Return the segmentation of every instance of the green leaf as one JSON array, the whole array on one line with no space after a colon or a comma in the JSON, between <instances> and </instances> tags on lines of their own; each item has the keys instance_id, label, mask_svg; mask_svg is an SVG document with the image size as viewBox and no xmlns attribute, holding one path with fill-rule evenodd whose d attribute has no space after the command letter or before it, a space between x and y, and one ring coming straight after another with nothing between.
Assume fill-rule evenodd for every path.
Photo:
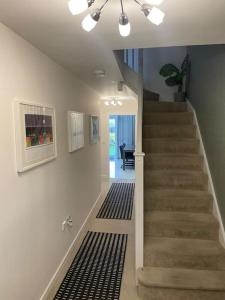
<instances>
[{"instance_id":1,"label":"green leaf","mask_svg":"<svg viewBox=\"0 0 225 300\"><path fill-rule=\"evenodd\" d=\"M160 75L164 77L167 77L172 75L177 74L179 73L179 69L175 66L172 64L166 64L161 68L160 73Z\"/></svg>"},{"instance_id":2,"label":"green leaf","mask_svg":"<svg viewBox=\"0 0 225 300\"><path fill-rule=\"evenodd\" d=\"M173 86L179 85L180 84L180 80L178 80L177 76L172 76L168 78L165 80L165 81L167 85L172 87Z\"/></svg>"}]
</instances>

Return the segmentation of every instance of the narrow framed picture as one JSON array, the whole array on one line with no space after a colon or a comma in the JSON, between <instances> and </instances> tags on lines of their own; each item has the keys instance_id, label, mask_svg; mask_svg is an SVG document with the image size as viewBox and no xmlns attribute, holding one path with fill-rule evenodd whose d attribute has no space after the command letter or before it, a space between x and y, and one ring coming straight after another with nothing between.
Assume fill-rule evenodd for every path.
<instances>
[{"instance_id":1,"label":"narrow framed picture","mask_svg":"<svg viewBox=\"0 0 225 300\"><path fill-rule=\"evenodd\" d=\"M51 160L55 159L57 157L56 138L56 128L55 111L53 107L22 101L15 101L14 106L15 139L16 145L16 152L17 172L24 172L39 165L46 163Z\"/></svg>"},{"instance_id":2,"label":"narrow framed picture","mask_svg":"<svg viewBox=\"0 0 225 300\"><path fill-rule=\"evenodd\" d=\"M68 116L68 142L69 152L71 152L75 151L84 147L84 114L82 113L72 111L68 111L67 118Z\"/></svg>"},{"instance_id":3,"label":"narrow framed picture","mask_svg":"<svg viewBox=\"0 0 225 300\"><path fill-rule=\"evenodd\" d=\"M92 144L94 144L98 143L99 139L99 117L94 115L91 115L90 118L90 143Z\"/></svg>"}]
</instances>

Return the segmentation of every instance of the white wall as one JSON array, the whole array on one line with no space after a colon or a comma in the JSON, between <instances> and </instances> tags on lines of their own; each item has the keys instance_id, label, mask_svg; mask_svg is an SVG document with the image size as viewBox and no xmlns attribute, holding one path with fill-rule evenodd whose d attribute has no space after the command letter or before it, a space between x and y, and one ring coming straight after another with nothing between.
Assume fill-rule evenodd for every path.
<instances>
[{"instance_id":1,"label":"white wall","mask_svg":"<svg viewBox=\"0 0 225 300\"><path fill-rule=\"evenodd\" d=\"M76 235L89 211L100 192L100 143L96 145L88 145L88 120L86 116L86 148L69 155L67 144L67 126L66 115L68 110L82 111L88 114L99 114L97 94L27 42L4 26L0 24L0 125L0 134L1 138L0 157L1 174L0 187L1 192L0 207L0 299L9 300L34 300L39 299ZM12 104L15 97L29 101L48 103L56 108L58 156L56 160L31 170L21 175L16 174ZM74 225L71 231L61 232L61 223L69 213L72 217ZM88 189L85 187L88 181Z\"/></svg>"},{"instance_id":2,"label":"white wall","mask_svg":"<svg viewBox=\"0 0 225 300\"><path fill-rule=\"evenodd\" d=\"M169 47L165 48L156 48L144 49L144 86L150 90L159 94L160 94L160 101L174 101L174 94L177 90L177 87L169 87L165 84L165 80L159 73L162 66L167 63L171 63L178 67L180 67L183 60L186 55L187 51L186 47Z\"/></svg>"},{"instance_id":3,"label":"white wall","mask_svg":"<svg viewBox=\"0 0 225 300\"><path fill-rule=\"evenodd\" d=\"M123 106L108 106L104 105L104 103L102 100L101 107L101 111L100 115L101 121L100 125L101 137L101 175L103 180L108 180L109 178L109 116L112 115L137 115L137 101L135 100L125 100L127 101L123 101Z\"/></svg>"}]
</instances>

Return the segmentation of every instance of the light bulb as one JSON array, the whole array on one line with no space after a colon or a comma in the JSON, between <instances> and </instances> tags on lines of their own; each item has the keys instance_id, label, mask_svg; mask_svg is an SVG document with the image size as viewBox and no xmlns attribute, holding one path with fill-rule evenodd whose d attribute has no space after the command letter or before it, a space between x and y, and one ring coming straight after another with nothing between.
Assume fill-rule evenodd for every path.
<instances>
[{"instance_id":1,"label":"light bulb","mask_svg":"<svg viewBox=\"0 0 225 300\"><path fill-rule=\"evenodd\" d=\"M101 11L100 10L96 10L94 13L90 14L87 15L82 22L82 26L85 31L89 32L97 25L98 19L99 21Z\"/></svg>"},{"instance_id":2,"label":"light bulb","mask_svg":"<svg viewBox=\"0 0 225 300\"><path fill-rule=\"evenodd\" d=\"M125 14L121 14L119 21L119 30L120 34L122 37L126 37L130 35L131 27L130 23L129 22L128 18Z\"/></svg>"},{"instance_id":3,"label":"light bulb","mask_svg":"<svg viewBox=\"0 0 225 300\"><path fill-rule=\"evenodd\" d=\"M76 15L79 14L83 12L87 9L88 9L88 1L86 0L71 0L68 2L68 6L70 11L72 15Z\"/></svg>"},{"instance_id":4,"label":"light bulb","mask_svg":"<svg viewBox=\"0 0 225 300\"><path fill-rule=\"evenodd\" d=\"M147 16L147 17L152 23L156 25L160 25L162 23L165 16L165 13L164 13L159 9L155 7L153 7L150 11L148 15Z\"/></svg>"},{"instance_id":5,"label":"light bulb","mask_svg":"<svg viewBox=\"0 0 225 300\"><path fill-rule=\"evenodd\" d=\"M118 105L121 106L122 106L122 102L121 101L117 101Z\"/></svg>"},{"instance_id":6,"label":"light bulb","mask_svg":"<svg viewBox=\"0 0 225 300\"><path fill-rule=\"evenodd\" d=\"M105 105L107 106L111 105L109 103L109 101L105 101Z\"/></svg>"},{"instance_id":7,"label":"light bulb","mask_svg":"<svg viewBox=\"0 0 225 300\"><path fill-rule=\"evenodd\" d=\"M163 0L146 0L147 3L151 5L160 5L165 1Z\"/></svg>"}]
</instances>

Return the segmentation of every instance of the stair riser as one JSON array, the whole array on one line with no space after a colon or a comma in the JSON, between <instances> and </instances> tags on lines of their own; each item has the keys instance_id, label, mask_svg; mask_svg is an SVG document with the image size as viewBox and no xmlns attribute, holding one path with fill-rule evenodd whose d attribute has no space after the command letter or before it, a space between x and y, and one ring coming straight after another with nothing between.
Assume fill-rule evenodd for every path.
<instances>
[{"instance_id":1,"label":"stair riser","mask_svg":"<svg viewBox=\"0 0 225 300\"><path fill-rule=\"evenodd\" d=\"M144 113L153 112L187 112L187 104L185 103L174 103L167 102L169 103L163 102L151 102L145 101L144 104Z\"/></svg>"},{"instance_id":2,"label":"stair riser","mask_svg":"<svg viewBox=\"0 0 225 300\"><path fill-rule=\"evenodd\" d=\"M148 188L155 188L170 189L168 188L175 189L186 189L199 190L203 190L201 191L207 190L208 184L208 179L206 175L197 176L177 175L161 175L163 176L145 174L145 187Z\"/></svg>"},{"instance_id":3,"label":"stair riser","mask_svg":"<svg viewBox=\"0 0 225 300\"><path fill-rule=\"evenodd\" d=\"M143 134L144 138L195 138L196 136L196 131L194 127L193 126L183 127L179 127L179 126L171 128L166 126L144 126L143 129Z\"/></svg>"},{"instance_id":4,"label":"stair riser","mask_svg":"<svg viewBox=\"0 0 225 300\"><path fill-rule=\"evenodd\" d=\"M198 256L197 252L195 256L187 256L174 254L174 255L170 254L160 253L148 253L146 249L145 252L145 258L144 265L147 266L155 267L174 268L180 268L202 270L225 270L225 258L221 256L211 255L213 256Z\"/></svg>"},{"instance_id":5,"label":"stair riser","mask_svg":"<svg viewBox=\"0 0 225 300\"><path fill-rule=\"evenodd\" d=\"M163 124L168 125L192 125L193 123L193 114L191 113L168 113L170 114L164 113L152 113L150 114L145 114L143 118L143 121L144 125L159 125Z\"/></svg>"},{"instance_id":6,"label":"stair riser","mask_svg":"<svg viewBox=\"0 0 225 300\"><path fill-rule=\"evenodd\" d=\"M175 289L170 288L152 287L146 287L144 286L139 284L138 289L138 294L141 299L146 300L220 300L225 299L225 291L209 291L197 290Z\"/></svg>"},{"instance_id":7,"label":"stair riser","mask_svg":"<svg viewBox=\"0 0 225 300\"><path fill-rule=\"evenodd\" d=\"M200 156L195 158L179 157L157 157L153 155L154 156L146 157L145 160L145 168L148 169L154 170L163 169L174 169L193 170L202 170L203 166L203 160Z\"/></svg>"},{"instance_id":8,"label":"stair riser","mask_svg":"<svg viewBox=\"0 0 225 300\"><path fill-rule=\"evenodd\" d=\"M173 223L153 223L149 221L150 222L145 222L145 235L148 235L152 237L157 237L180 238L185 238L202 239L217 240L218 238L218 224L210 224L186 223L182 222L178 223L179 222Z\"/></svg>"},{"instance_id":9,"label":"stair riser","mask_svg":"<svg viewBox=\"0 0 225 300\"><path fill-rule=\"evenodd\" d=\"M199 142L196 140L184 142L175 142L171 141L171 142L166 141L166 142L161 141L147 140L149 141L144 140L143 144L143 148L145 153L182 153L197 154L199 151Z\"/></svg>"},{"instance_id":10,"label":"stair riser","mask_svg":"<svg viewBox=\"0 0 225 300\"><path fill-rule=\"evenodd\" d=\"M169 198L160 198L154 197L156 198L148 198L147 200L145 196L145 211L151 210L164 211L175 211L186 212L207 213L212 212L212 202L211 198L190 198L192 197L173 198L167 197Z\"/></svg>"}]
</instances>

